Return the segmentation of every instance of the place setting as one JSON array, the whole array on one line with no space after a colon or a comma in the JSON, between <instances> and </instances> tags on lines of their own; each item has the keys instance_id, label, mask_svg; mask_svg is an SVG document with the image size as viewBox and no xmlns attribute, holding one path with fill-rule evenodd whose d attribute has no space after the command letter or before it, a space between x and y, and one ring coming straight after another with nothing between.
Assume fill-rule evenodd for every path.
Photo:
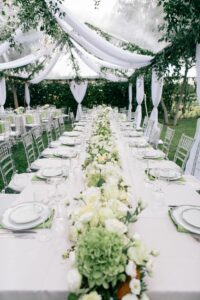
<instances>
[{"instance_id":1,"label":"place setting","mask_svg":"<svg viewBox=\"0 0 200 300\"><path fill-rule=\"evenodd\" d=\"M191 235L200 242L200 206L190 205L182 205L178 206L169 206L169 216L172 221L174 224L178 232L184 233L188 233Z\"/></svg>"},{"instance_id":2,"label":"place setting","mask_svg":"<svg viewBox=\"0 0 200 300\"><path fill-rule=\"evenodd\" d=\"M145 172L150 180L154 181L155 180L160 180L165 181L168 183L175 183L184 182L183 176L181 171L169 168L155 168L151 167L153 168L147 168L145 171Z\"/></svg>"}]
</instances>

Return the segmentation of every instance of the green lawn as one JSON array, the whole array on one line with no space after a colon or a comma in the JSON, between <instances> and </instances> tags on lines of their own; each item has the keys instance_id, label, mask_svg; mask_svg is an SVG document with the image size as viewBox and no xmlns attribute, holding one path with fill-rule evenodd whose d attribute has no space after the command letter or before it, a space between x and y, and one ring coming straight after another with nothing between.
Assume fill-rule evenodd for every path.
<instances>
[{"instance_id":1,"label":"green lawn","mask_svg":"<svg viewBox=\"0 0 200 300\"><path fill-rule=\"evenodd\" d=\"M173 159L175 151L182 133L183 133L192 137L194 136L196 127L197 119L192 118L194 119L187 119L179 120L178 124L175 128L175 135L170 149L169 158ZM27 164L24 149L22 143L18 143L18 144L13 146L12 150L15 164L17 169L19 173L26 172L27 166ZM47 140L46 135L44 132L43 137L43 138L45 146L47 146ZM163 138L165 134L166 128L166 126L165 126L162 133L161 138ZM67 130L71 130L71 125L67 124L65 125ZM0 191L2 188L2 178L0 178ZM174 128L171 126L170 126L170 127Z\"/></svg>"}]
</instances>

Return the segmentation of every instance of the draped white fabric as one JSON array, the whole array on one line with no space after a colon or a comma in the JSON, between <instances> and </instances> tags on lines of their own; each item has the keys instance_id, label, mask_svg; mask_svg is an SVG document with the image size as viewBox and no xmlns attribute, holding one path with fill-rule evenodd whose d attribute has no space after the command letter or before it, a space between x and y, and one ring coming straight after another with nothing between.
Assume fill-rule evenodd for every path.
<instances>
[{"instance_id":1,"label":"draped white fabric","mask_svg":"<svg viewBox=\"0 0 200 300\"><path fill-rule=\"evenodd\" d=\"M59 58L61 55L61 53L56 53L51 59L47 66L37 75L36 76L36 77L29 81L30 83L35 84L39 83L40 82L46 78L46 77L51 71L57 62Z\"/></svg>"},{"instance_id":2,"label":"draped white fabric","mask_svg":"<svg viewBox=\"0 0 200 300\"><path fill-rule=\"evenodd\" d=\"M98 57L92 56L94 62L98 63L99 64L103 67L112 69L116 69L120 70L119 69L123 71L127 71L131 72L130 75L132 75L134 71L133 69L131 70L127 70L127 68L124 68L114 64L108 62L101 59L96 58ZM80 52L85 56L91 56L87 51L76 42L72 39L70 39L72 43L78 51L79 52Z\"/></svg>"},{"instance_id":3,"label":"draped white fabric","mask_svg":"<svg viewBox=\"0 0 200 300\"><path fill-rule=\"evenodd\" d=\"M70 84L70 89L74 97L78 104L76 116L76 119L77 121L80 120L82 113L82 106L81 104L83 100L86 93L88 83L87 82L87 81L79 83L77 83L74 81L73 80Z\"/></svg>"},{"instance_id":4,"label":"draped white fabric","mask_svg":"<svg viewBox=\"0 0 200 300\"><path fill-rule=\"evenodd\" d=\"M143 101L144 97L144 80L143 76L139 77L138 77L136 81L136 100L138 105L137 106L135 113L135 120L136 128L139 128L141 124L142 118L142 107L141 105Z\"/></svg>"},{"instance_id":5,"label":"draped white fabric","mask_svg":"<svg viewBox=\"0 0 200 300\"><path fill-rule=\"evenodd\" d=\"M101 71L101 65L93 60L93 57L91 55L87 54L87 56L82 53L76 49L74 49L74 51L83 62L91 69L95 72L97 73L98 77L106 79L109 81L115 82L126 81L127 81L127 79L123 77L119 77L113 74L108 74L105 72Z\"/></svg>"},{"instance_id":6,"label":"draped white fabric","mask_svg":"<svg viewBox=\"0 0 200 300\"><path fill-rule=\"evenodd\" d=\"M63 21L58 15L54 14L54 16L61 27L66 32L79 43L93 54L102 59L109 62L123 67L132 68L144 66L149 65L153 57L149 56L132 53L121 49L115 46L101 37L87 26L79 21L73 14L61 4L57 4L60 8L65 14ZM44 0L48 3L50 2L55 4L55 0L52 1L48 0Z\"/></svg>"},{"instance_id":7,"label":"draped white fabric","mask_svg":"<svg viewBox=\"0 0 200 300\"><path fill-rule=\"evenodd\" d=\"M185 174L194 174L199 180L200 178L200 170L199 166L197 171L196 169L195 171L196 167L194 164L197 158L196 155L197 153L200 140L200 117L197 122L197 125L194 139L194 143L190 152L189 158L187 162L185 170ZM198 162L197 163L198 165Z\"/></svg>"},{"instance_id":8,"label":"draped white fabric","mask_svg":"<svg viewBox=\"0 0 200 300\"><path fill-rule=\"evenodd\" d=\"M4 77L0 79L0 112L3 113L4 113L4 107L6 100L6 82Z\"/></svg>"},{"instance_id":9,"label":"draped white fabric","mask_svg":"<svg viewBox=\"0 0 200 300\"><path fill-rule=\"evenodd\" d=\"M130 82L129 85L128 90L129 100L128 115L128 121L131 121L132 115L132 85Z\"/></svg>"},{"instance_id":10,"label":"draped white fabric","mask_svg":"<svg viewBox=\"0 0 200 300\"><path fill-rule=\"evenodd\" d=\"M199 179L200 179L200 168L199 166L200 162L197 161L196 167L195 165L194 165L197 158L196 155L198 155L197 151L200 144L200 119L198 119L196 131L194 139L194 143L190 152L189 158L186 165L185 173L188 174L194 174L195 177ZM197 90L197 99L200 106L200 44L197 44L196 51L196 70L197 78L196 76Z\"/></svg>"},{"instance_id":11,"label":"draped white fabric","mask_svg":"<svg viewBox=\"0 0 200 300\"><path fill-rule=\"evenodd\" d=\"M25 83L25 100L28 107L29 109L30 107L30 99L31 101L30 97L29 84L27 83Z\"/></svg>"},{"instance_id":12,"label":"draped white fabric","mask_svg":"<svg viewBox=\"0 0 200 300\"><path fill-rule=\"evenodd\" d=\"M41 50L36 53L29 54L21 58L14 60L8 62L0 63L0 70L4 70L8 69L15 68L23 66L30 64L34 62L43 56L47 54L47 51L43 50Z\"/></svg>"},{"instance_id":13,"label":"draped white fabric","mask_svg":"<svg viewBox=\"0 0 200 300\"><path fill-rule=\"evenodd\" d=\"M158 107L161 100L162 95L163 83L163 78L158 78L157 74L156 73L154 69L152 72L151 93L152 101L154 107L151 113L150 118L152 120L157 124L158 120Z\"/></svg>"},{"instance_id":14,"label":"draped white fabric","mask_svg":"<svg viewBox=\"0 0 200 300\"><path fill-rule=\"evenodd\" d=\"M197 44L196 51L196 72L197 76L196 74L197 91L197 99L200 106L200 44Z\"/></svg>"}]
</instances>

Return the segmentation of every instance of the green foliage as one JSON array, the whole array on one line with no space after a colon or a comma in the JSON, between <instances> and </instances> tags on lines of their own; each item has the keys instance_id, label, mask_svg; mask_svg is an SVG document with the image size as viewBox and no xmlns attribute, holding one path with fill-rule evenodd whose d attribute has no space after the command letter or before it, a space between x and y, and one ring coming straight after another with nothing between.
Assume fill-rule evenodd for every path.
<instances>
[{"instance_id":1,"label":"green foliage","mask_svg":"<svg viewBox=\"0 0 200 300\"><path fill-rule=\"evenodd\" d=\"M196 44L200 42L200 0L158 0L158 4L163 7L164 13L164 19L165 23L159 28L162 33L161 41L165 41L169 46L165 48L162 52L157 55L154 62L157 69L161 72L165 72L170 64L175 66L175 70L178 75L179 72L182 65L186 62L190 64L194 63L195 59L195 54Z\"/></svg>"},{"instance_id":2,"label":"green foliage","mask_svg":"<svg viewBox=\"0 0 200 300\"><path fill-rule=\"evenodd\" d=\"M79 271L87 280L90 288L93 288L95 286L101 286L106 289L108 289L110 284L114 287L119 279L122 279L121 275L124 271L126 263L126 256L123 252L123 244L121 238L116 234L110 232L103 228L91 228L86 234L82 235L78 243L76 254L77 264Z\"/></svg>"}]
</instances>

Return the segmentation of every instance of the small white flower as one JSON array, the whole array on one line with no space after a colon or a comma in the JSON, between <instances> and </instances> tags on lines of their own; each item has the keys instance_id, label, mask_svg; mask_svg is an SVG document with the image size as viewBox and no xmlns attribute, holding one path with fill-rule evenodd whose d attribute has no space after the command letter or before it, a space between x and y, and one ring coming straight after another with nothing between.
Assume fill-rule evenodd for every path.
<instances>
[{"instance_id":1,"label":"small white flower","mask_svg":"<svg viewBox=\"0 0 200 300\"><path fill-rule=\"evenodd\" d=\"M74 267L76 262L76 258L75 251L71 251L69 254L69 262L71 267Z\"/></svg>"},{"instance_id":2,"label":"small white flower","mask_svg":"<svg viewBox=\"0 0 200 300\"><path fill-rule=\"evenodd\" d=\"M133 261L129 261L125 269L125 271L127 275L133 277L131 278L136 277L136 273L137 275L136 270L136 266L134 262Z\"/></svg>"},{"instance_id":3,"label":"small white flower","mask_svg":"<svg viewBox=\"0 0 200 300\"><path fill-rule=\"evenodd\" d=\"M69 240L75 242L76 242L78 238L78 232L75 226L71 226L69 232Z\"/></svg>"},{"instance_id":4,"label":"small white flower","mask_svg":"<svg viewBox=\"0 0 200 300\"><path fill-rule=\"evenodd\" d=\"M102 299L101 295L100 295L95 291L92 292L88 294L83 295L80 299L83 300L101 300Z\"/></svg>"},{"instance_id":5,"label":"small white flower","mask_svg":"<svg viewBox=\"0 0 200 300\"><path fill-rule=\"evenodd\" d=\"M135 262L136 264L141 265L145 265L146 263L149 259L149 254L147 250L142 243L138 243L137 246L129 248L127 253L129 258Z\"/></svg>"},{"instance_id":6,"label":"small white flower","mask_svg":"<svg viewBox=\"0 0 200 300\"><path fill-rule=\"evenodd\" d=\"M82 278L80 273L79 273L78 269L74 268L70 269L67 273L66 280L67 286L67 290L70 292L74 292L80 289L81 285Z\"/></svg>"},{"instance_id":7,"label":"small white flower","mask_svg":"<svg viewBox=\"0 0 200 300\"><path fill-rule=\"evenodd\" d=\"M139 295L141 290L141 287L140 280L134 278L130 281L129 286L130 288L132 293L136 295Z\"/></svg>"},{"instance_id":8,"label":"small white flower","mask_svg":"<svg viewBox=\"0 0 200 300\"><path fill-rule=\"evenodd\" d=\"M105 226L108 231L118 233L116 234L122 235L127 232L127 226L123 223L116 219L109 219L105 221Z\"/></svg>"},{"instance_id":9,"label":"small white flower","mask_svg":"<svg viewBox=\"0 0 200 300\"><path fill-rule=\"evenodd\" d=\"M139 299L136 295L129 293L130 294L126 294L126 295L122 297L122 300L138 300Z\"/></svg>"},{"instance_id":10,"label":"small white flower","mask_svg":"<svg viewBox=\"0 0 200 300\"><path fill-rule=\"evenodd\" d=\"M157 250L152 250L151 253L151 255L156 257L160 255L160 252Z\"/></svg>"}]
</instances>

